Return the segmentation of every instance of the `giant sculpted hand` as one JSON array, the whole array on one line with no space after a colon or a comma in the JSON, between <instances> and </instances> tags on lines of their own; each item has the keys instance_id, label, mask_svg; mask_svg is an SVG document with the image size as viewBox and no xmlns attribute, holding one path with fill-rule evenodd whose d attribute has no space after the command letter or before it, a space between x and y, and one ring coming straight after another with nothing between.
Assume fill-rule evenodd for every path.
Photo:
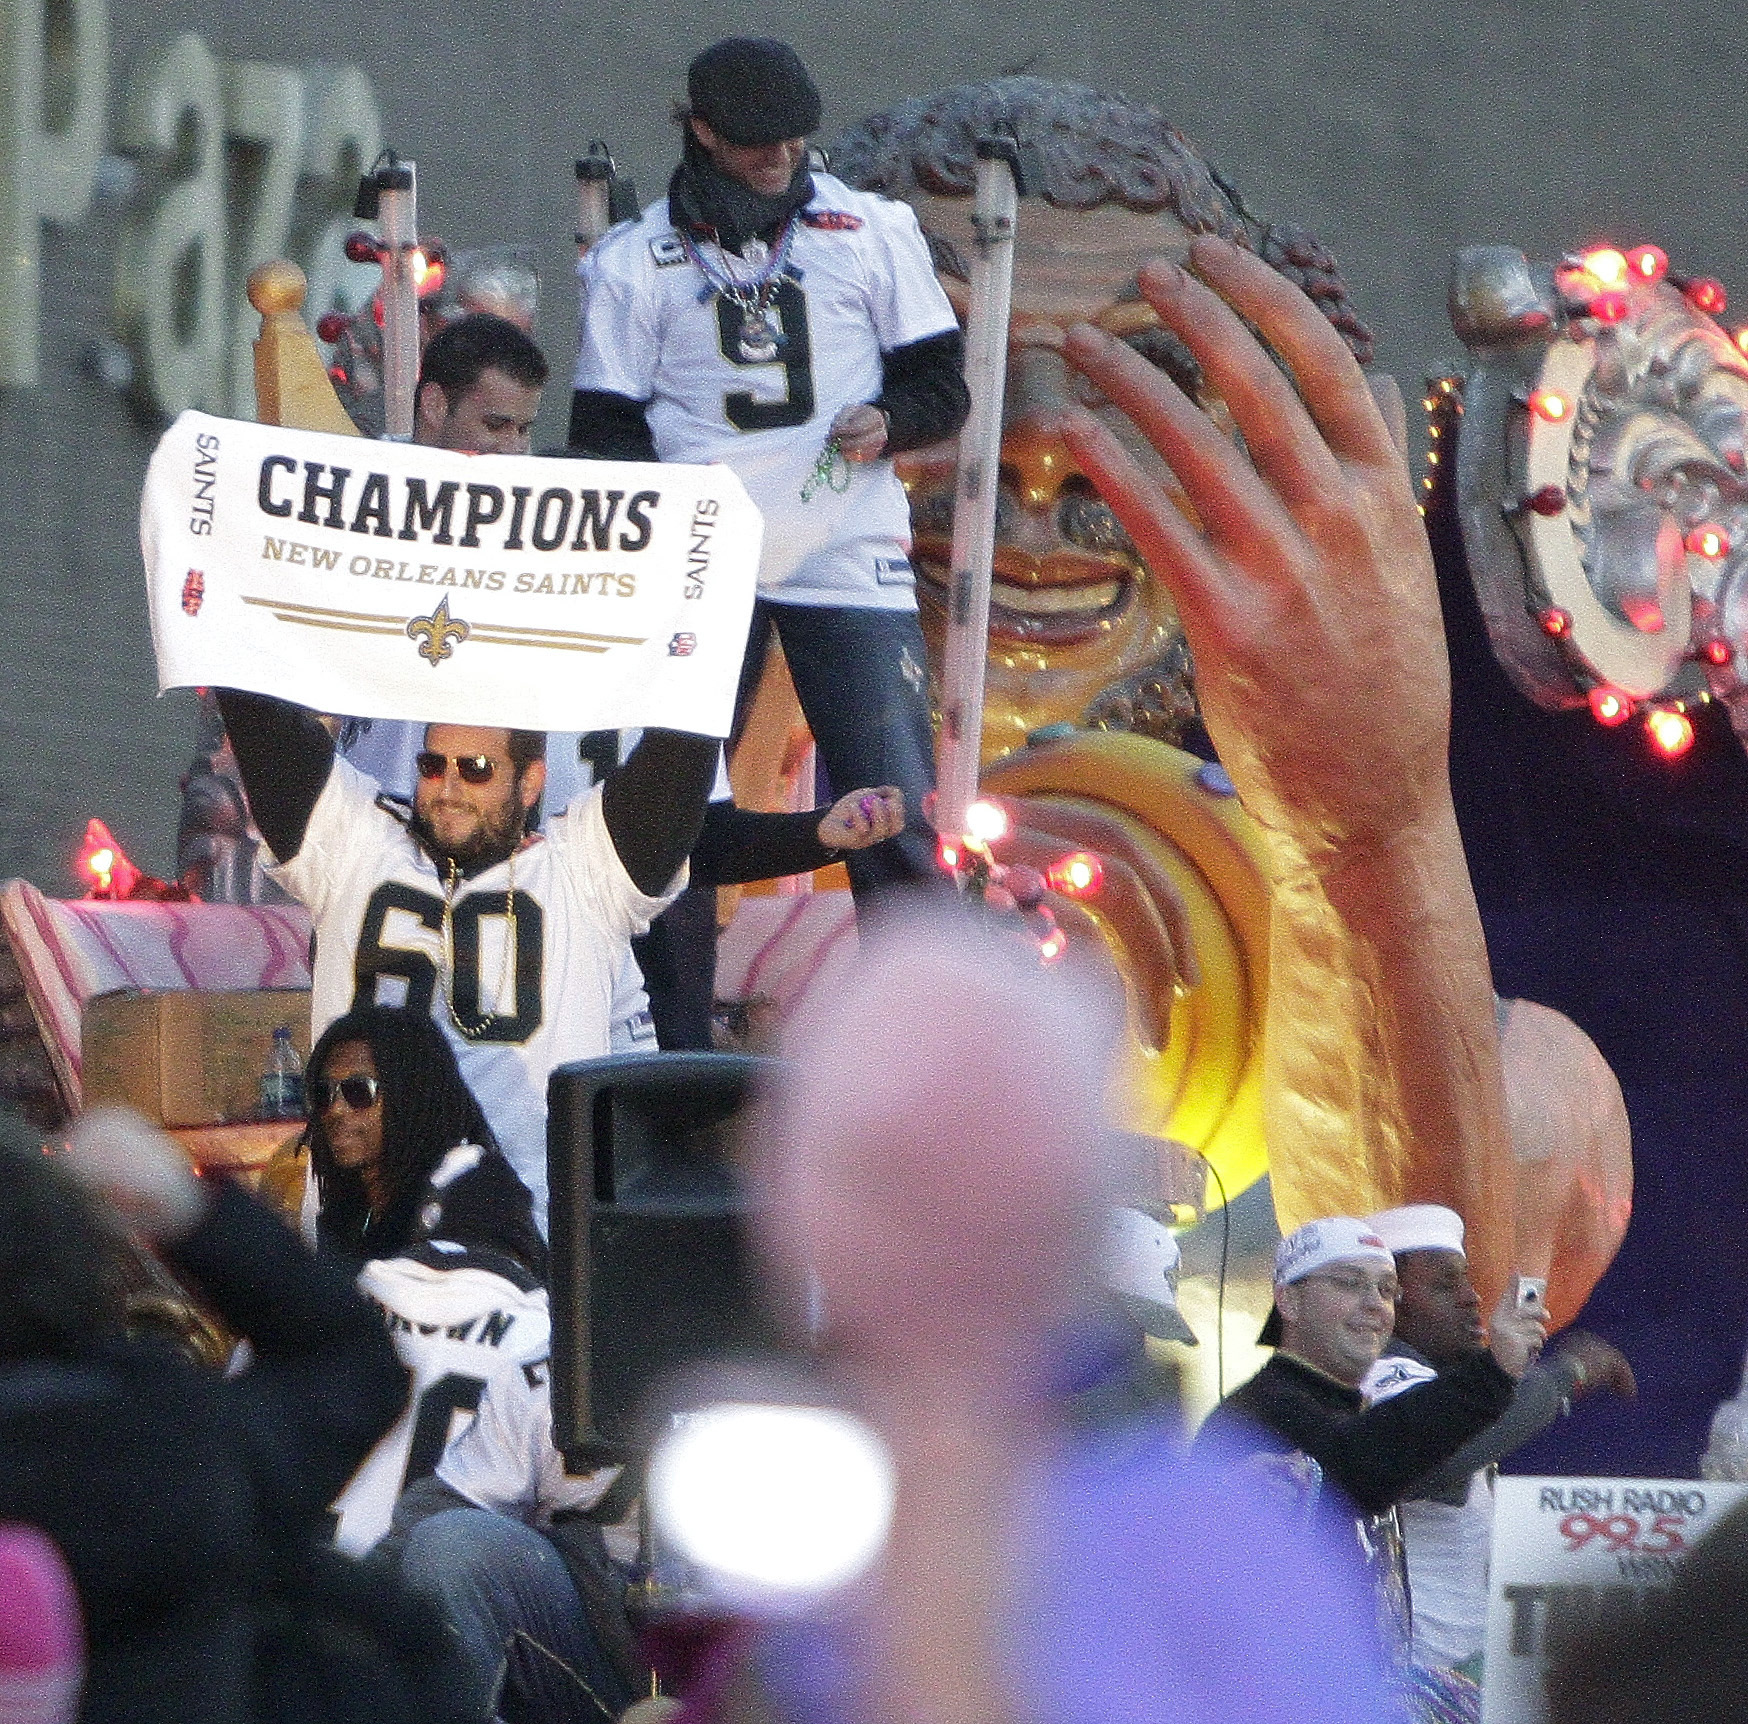
<instances>
[{"instance_id":1,"label":"giant sculpted hand","mask_svg":"<svg viewBox=\"0 0 1748 1724\"><path fill-rule=\"evenodd\" d=\"M1083 324L1068 338L1070 360L1132 417L1181 481L1200 519L1199 531L1091 415L1075 416L1064 429L1076 452L1097 465L1100 493L1115 507L1151 567L1166 573L1194 650L1198 699L1221 756L1253 817L1311 847L1390 842L1406 826L1449 809L1446 777L1449 689L1434 571L1402 458L1354 358L1296 286L1248 254L1218 240L1197 240L1191 258L1203 281L1164 261L1144 270L1140 285L1165 324L1192 349L1241 431L1249 459L1158 370L1126 345ZM1265 332L1299 383L1300 394L1225 301Z\"/></svg>"},{"instance_id":2,"label":"giant sculpted hand","mask_svg":"<svg viewBox=\"0 0 1748 1724\"><path fill-rule=\"evenodd\" d=\"M1330 325L1294 285L1237 247L1203 237L1191 248L1190 271L1162 262L1142 270L1139 287L1168 329L1192 351L1242 436L1241 449L1161 373L1120 341L1087 324L1070 331L1067 358L1132 419L1184 488L1193 520L1091 414L1070 413L1062 432L1151 565L1170 585L1190 641L1204 718L1247 809L1268 832L1276 871L1268 1055L1273 1077L1267 1122L1275 1197L1282 1224L1411 1201L1444 1201L1465 1215L1473 1277L1491 1301L1511 1271L1513 1202L1493 1001L1482 933L1458 838L1447 780L1448 676L1432 565L1402 456L1357 364Z\"/></svg>"}]
</instances>

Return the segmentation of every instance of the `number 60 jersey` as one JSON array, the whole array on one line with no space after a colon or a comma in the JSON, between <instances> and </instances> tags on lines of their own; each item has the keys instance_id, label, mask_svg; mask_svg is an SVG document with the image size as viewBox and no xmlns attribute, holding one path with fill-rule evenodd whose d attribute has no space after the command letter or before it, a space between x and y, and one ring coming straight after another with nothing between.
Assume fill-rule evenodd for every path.
<instances>
[{"instance_id":1,"label":"number 60 jersey","mask_svg":"<svg viewBox=\"0 0 1748 1724\"><path fill-rule=\"evenodd\" d=\"M271 874L310 910L317 933L312 983L312 1035L353 1005L399 1005L431 1014L448 1039L505 1157L533 1194L535 1223L546 1233L547 1193L545 1121L547 1079L556 1065L609 1054L614 987L632 935L641 933L684 883L684 868L660 898L640 893L621 863L604 822L599 788L582 796L512 858L461 882L448 911L449 939L445 939L445 891L434 862L415 841L404 822L379 803L376 782L336 758L295 857ZM510 912L513 869L514 941Z\"/></svg>"},{"instance_id":2,"label":"number 60 jersey","mask_svg":"<svg viewBox=\"0 0 1748 1724\"><path fill-rule=\"evenodd\" d=\"M746 313L729 296L716 294L672 224L665 197L607 235L580 262L582 305L576 388L608 391L644 404L656 452L663 462L725 462L741 480L766 521L759 591L785 602L914 610L909 552L909 514L903 488L886 460L853 466L842 492L820 483L806 503L800 497L839 409L880 395L883 352L957 328L953 311L933 272L924 240L911 208L815 172L813 197L797 216L787 263L770 295L759 339L748 341ZM771 259L759 240L725 259L710 239L696 244L714 270L750 282Z\"/></svg>"}]
</instances>

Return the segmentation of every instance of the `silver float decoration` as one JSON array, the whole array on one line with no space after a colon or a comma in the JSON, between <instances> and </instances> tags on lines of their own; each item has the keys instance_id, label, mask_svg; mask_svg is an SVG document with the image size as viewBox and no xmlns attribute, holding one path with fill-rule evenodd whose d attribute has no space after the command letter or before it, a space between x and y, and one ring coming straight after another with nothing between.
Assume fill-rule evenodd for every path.
<instances>
[{"instance_id":1,"label":"silver float decoration","mask_svg":"<svg viewBox=\"0 0 1748 1724\"><path fill-rule=\"evenodd\" d=\"M1600 723L1616 724L1642 713L1663 752L1680 753L1693 738L1687 709L1714 696L1727 704L1739 739L1748 736L1748 356L1714 319L1726 302L1718 282L1671 275L1663 252L1647 244L1625 253L1606 247L1541 266L1506 246L1471 247L1457 253L1450 290L1450 319L1475 361L1461 388L1462 431L1456 454L1456 501L1472 577L1495 652L1520 690L1548 710L1588 705ZM1435 437L1430 462L1448 458L1448 440ZM1453 392L1449 381L1435 385L1428 405Z\"/></svg>"}]
</instances>

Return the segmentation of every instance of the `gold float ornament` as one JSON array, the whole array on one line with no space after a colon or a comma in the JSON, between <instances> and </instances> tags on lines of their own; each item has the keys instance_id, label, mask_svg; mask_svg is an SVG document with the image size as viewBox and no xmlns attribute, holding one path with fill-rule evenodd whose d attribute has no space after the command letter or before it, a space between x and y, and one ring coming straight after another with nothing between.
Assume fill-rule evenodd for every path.
<instances>
[{"instance_id":1,"label":"gold float ornament","mask_svg":"<svg viewBox=\"0 0 1748 1724\"><path fill-rule=\"evenodd\" d=\"M261 329L253 348L258 422L338 435L358 436L359 432L341 405L312 336L301 316L308 286L303 270L290 260L280 259L261 264L247 279L249 304L261 315Z\"/></svg>"},{"instance_id":2,"label":"gold float ornament","mask_svg":"<svg viewBox=\"0 0 1748 1724\"><path fill-rule=\"evenodd\" d=\"M1270 909L1267 855L1257 828L1240 807L1222 770L1168 745L1121 733L1081 730L1009 753L985 769L983 789L1014 801L1017 814L1114 816L1132 857L1157 866L1174 883L1186 906L1201 981L1194 987L1165 988L1165 998L1149 997L1150 979L1171 971L1170 954L1147 949L1145 930L1123 929L1096 892L1078 903L1098 928L1125 985L1129 1029L1121 1059L1116 1123L1125 1130L1171 1139L1208 1158L1207 1207L1238 1195L1269 1169L1263 1129L1263 1047L1269 989ZM1161 1018L1169 1025L1160 1047L1151 1026Z\"/></svg>"}]
</instances>

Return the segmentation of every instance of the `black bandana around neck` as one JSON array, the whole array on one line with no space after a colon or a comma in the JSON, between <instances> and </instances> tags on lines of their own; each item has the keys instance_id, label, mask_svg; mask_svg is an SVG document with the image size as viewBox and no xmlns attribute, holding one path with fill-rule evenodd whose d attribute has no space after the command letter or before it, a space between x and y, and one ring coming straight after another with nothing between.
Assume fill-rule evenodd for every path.
<instances>
[{"instance_id":1,"label":"black bandana around neck","mask_svg":"<svg viewBox=\"0 0 1748 1724\"><path fill-rule=\"evenodd\" d=\"M710 230L720 247L738 254L749 238L759 237L772 241L784 221L812 198L814 190L811 172L804 158L785 192L766 197L720 171L693 137L688 134L684 157L671 178L668 194L671 220L681 228Z\"/></svg>"}]
</instances>

